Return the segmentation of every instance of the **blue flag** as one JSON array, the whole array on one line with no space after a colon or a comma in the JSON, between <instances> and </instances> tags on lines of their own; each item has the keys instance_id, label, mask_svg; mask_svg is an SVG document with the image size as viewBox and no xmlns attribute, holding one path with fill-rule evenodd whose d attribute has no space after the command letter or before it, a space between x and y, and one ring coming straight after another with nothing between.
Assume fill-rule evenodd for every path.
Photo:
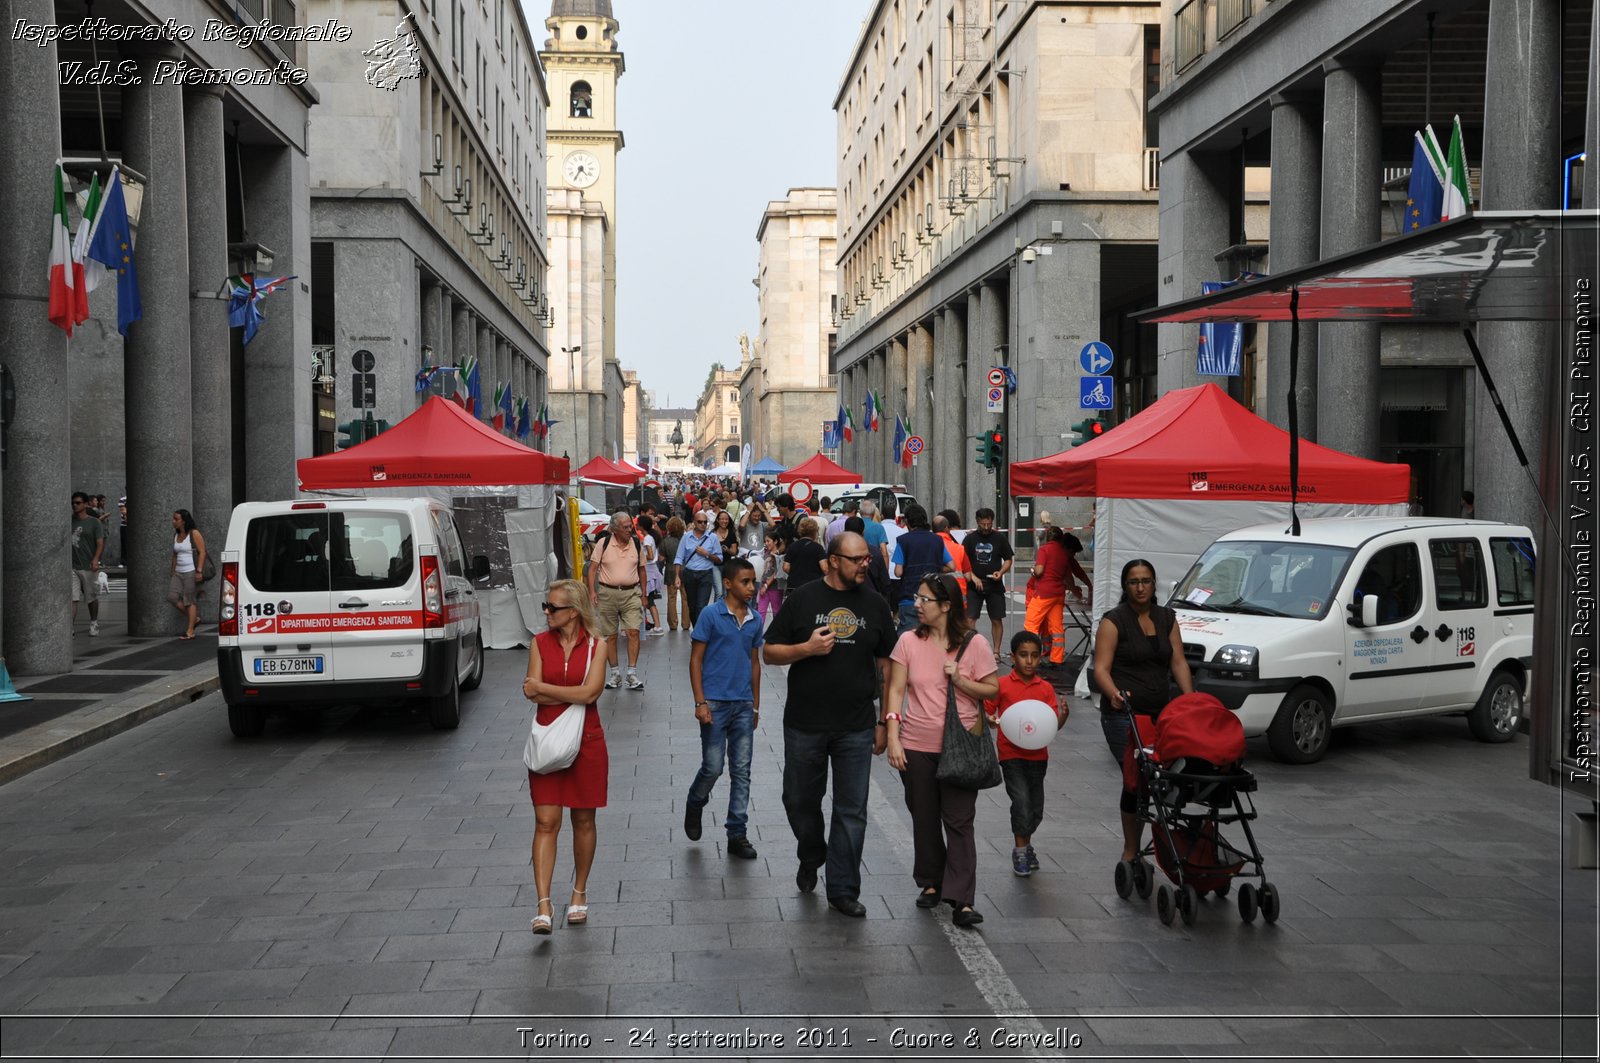
<instances>
[{"instance_id":1,"label":"blue flag","mask_svg":"<svg viewBox=\"0 0 1600 1063\"><path fill-rule=\"evenodd\" d=\"M1243 327L1238 322L1204 322L1200 325L1197 370L1199 375L1230 376L1241 376ZM1235 282L1203 281L1201 295L1208 295L1231 286Z\"/></svg>"},{"instance_id":2,"label":"blue flag","mask_svg":"<svg viewBox=\"0 0 1600 1063\"><path fill-rule=\"evenodd\" d=\"M297 278L293 275L274 278L261 279L250 273L229 277L229 327L243 327L242 343L248 345L255 336L264 317L259 308L260 300L287 282Z\"/></svg>"},{"instance_id":3,"label":"blue flag","mask_svg":"<svg viewBox=\"0 0 1600 1063\"><path fill-rule=\"evenodd\" d=\"M125 337L132 322L142 319L142 304L137 280L132 239L120 170L114 168L103 197L86 253L88 257L101 263L116 275L118 296L118 331Z\"/></svg>"},{"instance_id":4,"label":"blue flag","mask_svg":"<svg viewBox=\"0 0 1600 1063\"><path fill-rule=\"evenodd\" d=\"M1444 191L1442 178L1420 132L1414 135L1413 159L1402 232L1416 232L1440 221Z\"/></svg>"},{"instance_id":5,"label":"blue flag","mask_svg":"<svg viewBox=\"0 0 1600 1063\"><path fill-rule=\"evenodd\" d=\"M901 465L903 452L907 436L905 426L901 417L897 412L895 424L893 442L893 454L896 466Z\"/></svg>"}]
</instances>

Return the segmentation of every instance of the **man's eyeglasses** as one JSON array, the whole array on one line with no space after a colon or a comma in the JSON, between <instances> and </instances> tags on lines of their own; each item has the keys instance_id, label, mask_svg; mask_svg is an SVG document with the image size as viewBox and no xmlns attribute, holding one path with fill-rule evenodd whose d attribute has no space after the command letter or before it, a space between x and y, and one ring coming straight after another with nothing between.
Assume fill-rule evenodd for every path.
<instances>
[{"instance_id":1,"label":"man's eyeglasses","mask_svg":"<svg viewBox=\"0 0 1600 1063\"><path fill-rule=\"evenodd\" d=\"M554 603L550 601L545 601L541 603L541 608L544 613L548 615L561 611L576 608L573 606Z\"/></svg>"},{"instance_id":2,"label":"man's eyeglasses","mask_svg":"<svg viewBox=\"0 0 1600 1063\"><path fill-rule=\"evenodd\" d=\"M870 561L870 553L855 555L848 555L841 553L835 553L830 556L844 562L857 565L866 563Z\"/></svg>"}]
</instances>

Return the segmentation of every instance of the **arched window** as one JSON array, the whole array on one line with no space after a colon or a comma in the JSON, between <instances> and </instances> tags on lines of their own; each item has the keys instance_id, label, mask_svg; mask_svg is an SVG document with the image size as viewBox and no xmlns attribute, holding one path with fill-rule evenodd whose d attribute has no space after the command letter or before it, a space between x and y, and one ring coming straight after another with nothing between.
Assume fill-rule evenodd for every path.
<instances>
[{"instance_id":1,"label":"arched window","mask_svg":"<svg viewBox=\"0 0 1600 1063\"><path fill-rule=\"evenodd\" d=\"M736 445L731 445L725 450L723 459L725 463L733 463L740 460L740 448Z\"/></svg>"},{"instance_id":2,"label":"arched window","mask_svg":"<svg viewBox=\"0 0 1600 1063\"><path fill-rule=\"evenodd\" d=\"M592 91L590 85L585 81L580 80L573 83L570 94L570 116L578 118L592 118Z\"/></svg>"}]
</instances>

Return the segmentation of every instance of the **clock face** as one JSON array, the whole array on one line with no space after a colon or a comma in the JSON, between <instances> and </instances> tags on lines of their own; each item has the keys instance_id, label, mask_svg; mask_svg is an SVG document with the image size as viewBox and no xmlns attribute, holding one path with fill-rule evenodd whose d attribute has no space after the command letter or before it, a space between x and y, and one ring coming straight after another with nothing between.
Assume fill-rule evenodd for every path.
<instances>
[{"instance_id":1,"label":"clock face","mask_svg":"<svg viewBox=\"0 0 1600 1063\"><path fill-rule=\"evenodd\" d=\"M564 177L570 186L578 188L586 188L594 184L599 177L600 167L599 160L589 152L577 151L566 156L563 168Z\"/></svg>"}]
</instances>

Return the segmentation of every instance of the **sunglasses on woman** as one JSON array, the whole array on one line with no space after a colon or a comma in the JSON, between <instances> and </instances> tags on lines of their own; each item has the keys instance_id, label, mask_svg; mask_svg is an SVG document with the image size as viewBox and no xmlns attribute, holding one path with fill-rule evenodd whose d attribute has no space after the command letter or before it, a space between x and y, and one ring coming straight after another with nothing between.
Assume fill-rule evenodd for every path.
<instances>
[{"instance_id":1,"label":"sunglasses on woman","mask_svg":"<svg viewBox=\"0 0 1600 1063\"><path fill-rule=\"evenodd\" d=\"M541 608L544 613L548 615L561 611L575 608L574 606L555 603L547 600L541 603Z\"/></svg>"}]
</instances>

